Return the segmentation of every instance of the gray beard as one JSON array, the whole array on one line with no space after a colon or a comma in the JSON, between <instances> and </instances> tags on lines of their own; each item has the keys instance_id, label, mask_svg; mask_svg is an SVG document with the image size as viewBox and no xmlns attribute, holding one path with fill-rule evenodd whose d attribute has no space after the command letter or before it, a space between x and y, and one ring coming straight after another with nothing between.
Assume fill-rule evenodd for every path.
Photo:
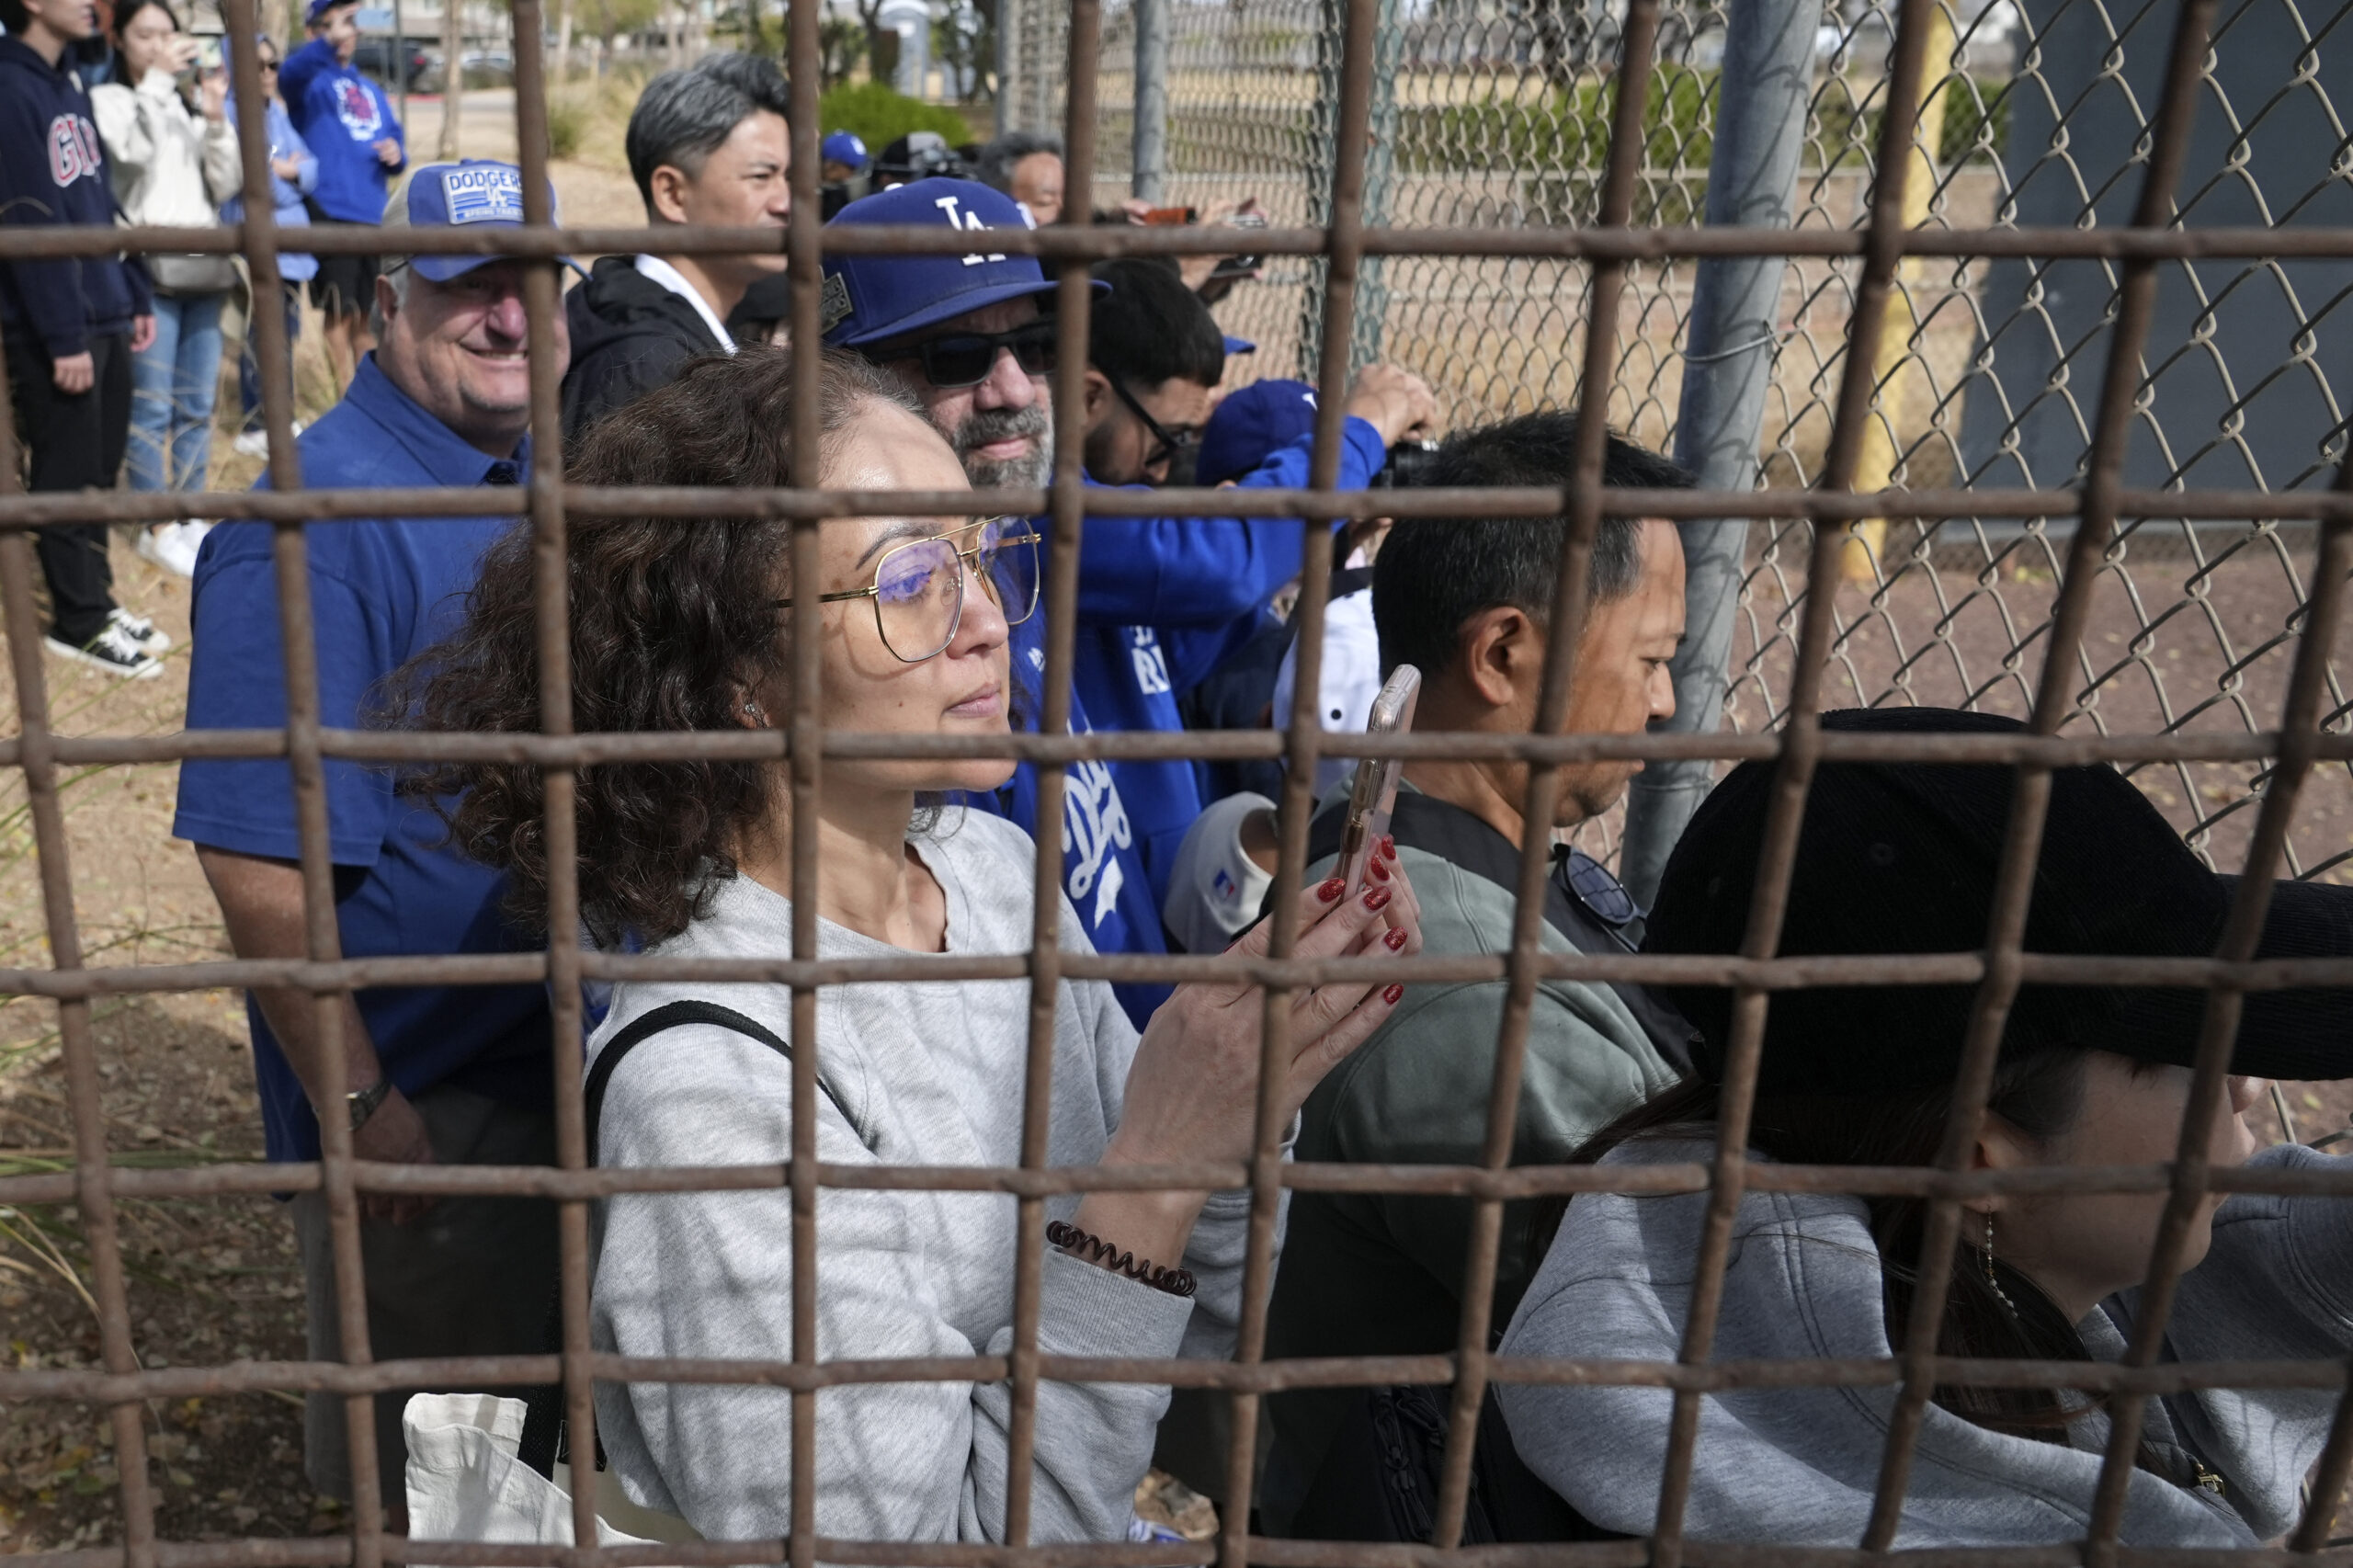
<instances>
[{"instance_id":1,"label":"gray beard","mask_svg":"<svg viewBox=\"0 0 2353 1568\"><path fill-rule=\"evenodd\" d=\"M977 488L1045 488L1051 477L1052 466L1052 424L1050 407L1041 402L1023 410L987 410L972 412L951 440L969 480ZM1016 436L1036 437L1038 449L1027 457L1000 462L976 456L979 448Z\"/></svg>"}]
</instances>

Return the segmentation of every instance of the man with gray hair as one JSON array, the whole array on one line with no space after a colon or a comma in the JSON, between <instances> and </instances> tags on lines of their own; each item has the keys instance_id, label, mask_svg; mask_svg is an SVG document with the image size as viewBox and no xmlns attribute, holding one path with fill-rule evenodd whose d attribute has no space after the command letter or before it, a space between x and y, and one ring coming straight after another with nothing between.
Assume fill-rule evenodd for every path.
<instances>
[{"instance_id":1,"label":"man with gray hair","mask_svg":"<svg viewBox=\"0 0 2353 1568\"><path fill-rule=\"evenodd\" d=\"M521 171L504 162L472 160L416 168L383 209L387 267L373 282L381 335L341 402L301 433L296 453L305 485L348 490L513 487L530 474L530 369L523 295L529 262L489 255L401 255L409 231L515 227L524 221ZM273 1162L319 1159L322 1117L347 1127L357 1157L387 1165L537 1165L554 1161L551 1011L544 986L534 984L370 987L334 999L340 1026L329 1032L308 994L260 985L246 999L267 1152ZM522 1199L368 1192L359 1201L369 1346L378 1360L533 1353L540 1348L556 1273L555 1218L546 1204ZM318 716L330 726L358 727L374 712L381 681L453 631L483 551L516 524L511 514L466 517L376 517L305 527ZM533 940L502 915L506 880L451 846L435 813L404 807L386 769L339 757L324 765L335 924L346 958L512 952ZM309 951L295 797L285 760L191 758L181 769L174 835L192 842L240 960L301 958ZM289 713L272 528L253 521L222 523L204 539L194 576L188 712L198 727L283 727ZM325 1198L314 1190L297 1193L289 1207L303 1266L311 1358L335 1360L344 1353ZM318 1390L305 1406L306 1475L315 1490L348 1501L355 1484L341 1397ZM392 1528L405 1529L404 1391L381 1391L375 1401L377 1484ZM567 347L561 317L550 345L560 369Z\"/></svg>"},{"instance_id":2,"label":"man with gray hair","mask_svg":"<svg viewBox=\"0 0 2353 1568\"><path fill-rule=\"evenodd\" d=\"M702 353L734 353L737 344L724 324L753 282L784 268L783 232L790 214L789 88L773 60L731 51L654 77L632 111L625 137L625 151L656 240L645 254L604 257L565 301L574 357L563 386L563 435L569 442L606 414L673 379L687 359ZM659 231L667 224L774 228L778 239L773 250L730 256L658 255Z\"/></svg>"},{"instance_id":3,"label":"man with gray hair","mask_svg":"<svg viewBox=\"0 0 2353 1568\"><path fill-rule=\"evenodd\" d=\"M1058 222L1064 200L1064 170L1063 144L1057 137L1014 130L982 147L976 161L977 178L1022 204L1039 227Z\"/></svg>"}]
</instances>

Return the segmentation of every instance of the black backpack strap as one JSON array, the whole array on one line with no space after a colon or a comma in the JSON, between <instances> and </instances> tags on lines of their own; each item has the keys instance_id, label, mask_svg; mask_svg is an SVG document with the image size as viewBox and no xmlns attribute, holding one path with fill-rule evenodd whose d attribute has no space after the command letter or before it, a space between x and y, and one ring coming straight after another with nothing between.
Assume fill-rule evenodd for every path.
<instances>
[{"instance_id":1,"label":"black backpack strap","mask_svg":"<svg viewBox=\"0 0 2353 1568\"><path fill-rule=\"evenodd\" d=\"M584 1115L587 1165L597 1165L601 1108L609 1082L621 1061L642 1041L667 1029L691 1024L711 1025L751 1038L790 1061L791 1053L788 1041L747 1016L711 1002L688 999L665 1004L633 1019L607 1042L587 1074L584 1092ZM542 1476L551 1476L555 1462L570 1459L565 1426L563 1392L561 1383L536 1387L526 1392L526 1417L517 1449L518 1460ZM548 1351L562 1349L561 1290L550 1306L544 1338ZM595 1468L606 1468L600 1441Z\"/></svg>"}]
</instances>

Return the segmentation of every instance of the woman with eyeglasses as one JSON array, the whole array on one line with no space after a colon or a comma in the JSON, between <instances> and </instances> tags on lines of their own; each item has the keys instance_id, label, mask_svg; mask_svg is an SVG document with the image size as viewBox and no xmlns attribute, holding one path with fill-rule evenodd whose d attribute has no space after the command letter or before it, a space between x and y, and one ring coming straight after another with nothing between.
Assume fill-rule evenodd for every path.
<instances>
[{"instance_id":1,"label":"woman with eyeglasses","mask_svg":"<svg viewBox=\"0 0 2353 1568\"><path fill-rule=\"evenodd\" d=\"M319 162L293 124L278 89L279 46L266 33L257 36L257 66L265 97L265 125L268 140L274 221L279 229L309 225L310 219L304 198L316 187ZM239 363L241 421L233 449L252 457L267 456L266 433L260 421L261 386L253 331L248 327ZM301 287L318 270L317 257L305 253L281 249L277 253L289 363L300 333ZM244 204L241 196L222 204L222 221L233 223L242 221ZM231 124L235 124L236 110L233 97L225 111ZM296 420L291 427L298 435L302 426Z\"/></svg>"},{"instance_id":2,"label":"woman with eyeglasses","mask_svg":"<svg viewBox=\"0 0 2353 1568\"><path fill-rule=\"evenodd\" d=\"M822 725L922 744L1008 733L1008 630L1037 608L1038 542L1021 520L926 516L852 518L824 527L818 581L792 581L788 524L758 517L575 517L567 568L573 719L581 732L757 732L791 723L795 630L822 639ZM1022 1155L1030 986L1017 979L848 983L821 990L815 1040L792 1040L790 991L777 984L624 981L588 1044L591 1152L602 1165L778 1165L792 1153L791 1051L816 1050L817 1158L833 1165L1013 1165ZM781 760L598 764L577 778L579 913L597 943L673 958L784 960L791 954L792 799ZM1011 761L943 755L925 761L826 756L817 806L818 957L841 960L1026 954L1032 947L1036 849L1022 828L946 801L1003 782ZM1051 1078L1040 1113L1048 1165L1106 1167L1246 1159L1253 1142L1262 994L1236 983L1183 985L1139 1035L1103 981L1056 982ZM1013 1337L1017 1210L1011 1195L830 1187L818 1199L817 1356L822 1358L1005 1356ZM1047 1355L1160 1358L1227 1354L1240 1312L1247 1195L1100 1190L1049 1205L1037 1343ZM758 1191L617 1196L600 1213L592 1313L595 1344L627 1355L789 1360L792 1345L790 1197L773 1185ZM927 1381L828 1389L817 1405L816 1530L828 1537L916 1540L1003 1540L1013 1413L1008 1383ZM597 1425L618 1483L641 1513L632 1529L733 1539L781 1536L791 1523L790 1394L778 1388L654 1382L599 1386ZM586 485L776 487L790 482L790 356L769 352L706 358L592 433L569 476ZM1124 1540L1167 1389L1047 1382L1038 1390L1030 1539ZM404 710L426 730L529 732L540 725L532 538L521 529L487 556L461 631L413 667ZM821 483L834 490L966 491L958 460L905 394L863 362L829 357L820 375ZM473 763L434 769L404 788L445 805L459 846L509 873L522 912L547 918L542 780L537 769ZM1362 897L1332 881L1305 891L1291 912L1302 957L1401 954L1417 946L1409 890L1385 854ZM1293 1002L1276 1109L1287 1122L1316 1081L1392 1012L1402 985L1325 984ZM1065 901L1057 911L1062 949L1088 951L1081 921ZM1237 950L1265 951L1264 926Z\"/></svg>"}]
</instances>

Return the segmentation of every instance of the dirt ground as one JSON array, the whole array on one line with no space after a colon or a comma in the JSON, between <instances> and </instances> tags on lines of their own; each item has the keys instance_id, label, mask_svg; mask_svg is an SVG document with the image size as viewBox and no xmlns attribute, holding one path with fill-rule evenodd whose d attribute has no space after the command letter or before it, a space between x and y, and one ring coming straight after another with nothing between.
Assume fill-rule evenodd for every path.
<instances>
[{"instance_id":1,"label":"dirt ground","mask_svg":"<svg viewBox=\"0 0 2353 1568\"><path fill-rule=\"evenodd\" d=\"M2275 723L2288 653L2279 640L2310 570L2307 545L2210 538L2206 567L2152 531L2102 581L2087 646L2098 721L2113 730L2247 728ZM1832 700L1959 702L2021 713L2042 655L2034 635L2053 593L2047 560L2033 547L1987 556L1972 545L1938 550L1876 585L1846 588ZM148 1367L302 1357L300 1276L288 1223L268 1199L121 1204L137 1348ZM108 1140L122 1164L171 1166L256 1159L262 1153L241 996L214 993L104 1001L95 1010ZM227 953L212 903L187 846L169 836L175 769L129 767L79 770L63 786L77 921L89 960L106 965L187 961ZM182 1400L147 1412L161 1535L180 1541L313 1534L340 1528L343 1514L302 1482L298 1399L282 1395ZM118 1540L118 1483L103 1412L53 1403L0 1404L0 1554ZM16 1368L95 1367L99 1356L86 1245L72 1208L0 1207L0 1342ZM64 1169L71 1138L51 1005L0 997L0 1176ZM1786 694L1792 617L1786 585L1802 574L1802 549L1768 546L1762 528L1751 548L1758 565L1744 616L1733 717L1745 729L1769 723ZM161 681L125 685L51 658L46 669L55 722L65 733L166 733L181 726L185 653L176 651ZM2236 866L2251 820L2248 767L2202 766L2141 772L2152 798L2224 869ZM0 964L40 963L47 937L21 778L0 774ZM2305 789L2293 836L2300 867L2353 881L2353 771L2325 767ZM563 163L554 172L565 218L628 224L640 215L627 176L608 164ZM124 532L112 552L122 599L187 643L188 585L137 559ZM466 94L460 144L467 155L512 155L511 94ZM2339 1086L2288 1085L2280 1096L2302 1140L2347 1127L2353 1095ZM1139 1503L1197 1534L1211 1522L1205 1501L1155 1483ZM298 362L298 389L311 415L330 399L313 320ZM438 100L412 100L411 143L429 153L438 139ZM215 483L244 484L257 467L222 441ZM0 688L0 733L14 730L15 692ZM2256 1118L2265 1137L2282 1135L2276 1112Z\"/></svg>"}]
</instances>

